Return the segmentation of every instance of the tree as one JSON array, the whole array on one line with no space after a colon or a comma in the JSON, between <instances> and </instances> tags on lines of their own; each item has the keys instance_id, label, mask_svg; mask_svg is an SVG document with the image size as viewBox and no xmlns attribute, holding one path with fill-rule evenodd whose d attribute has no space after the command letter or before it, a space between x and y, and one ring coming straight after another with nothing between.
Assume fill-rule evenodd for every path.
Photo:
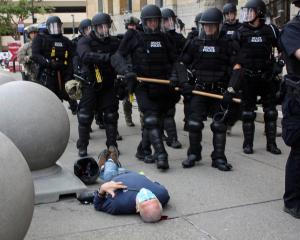
<instances>
[{"instance_id":1,"label":"tree","mask_svg":"<svg viewBox=\"0 0 300 240\"><path fill-rule=\"evenodd\" d=\"M53 10L53 7L43 6L42 0L22 0L18 1L6 0L0 0L0 35L10 35L16 40L20 39L20 34L18 31L18 24L19 20L23 20L27 19L35 14L44 14Z\"/></svg>"}]
</instances>

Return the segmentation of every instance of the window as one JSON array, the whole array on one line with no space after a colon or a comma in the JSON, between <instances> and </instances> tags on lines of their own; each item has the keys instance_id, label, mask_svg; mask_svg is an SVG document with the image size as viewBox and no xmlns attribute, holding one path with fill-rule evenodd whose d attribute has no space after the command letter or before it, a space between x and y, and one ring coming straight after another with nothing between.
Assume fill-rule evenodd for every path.
<instances>
[{"instance_id":1,"label":"window","mask_svg":"<svg viewBox=\"0 0 300 240\"><path fill-rule=\"evenodd\" d=\"M155 5L157 5L159 7L163 7L163 0L155 0Z\"/></svg>"},{"instance_id":2,"label":"window","mask_svg":"<svg viewBox=\"0 0 300 240\"><path fill-rule=\"evenodd\" d=\"M73 7L69 6L67 7L55 7L55 8L54 12L57 13L84 13L86 12L86 8L85 6L81 6Z\"/></svg>"}]
</instances>

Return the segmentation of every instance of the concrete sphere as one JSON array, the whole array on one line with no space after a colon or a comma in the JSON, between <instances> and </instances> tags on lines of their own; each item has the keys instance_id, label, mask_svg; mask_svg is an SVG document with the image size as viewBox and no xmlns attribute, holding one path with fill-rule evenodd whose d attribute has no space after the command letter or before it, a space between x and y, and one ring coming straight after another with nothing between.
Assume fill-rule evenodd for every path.
<instances>
[{"instance_id":1,"label":"concrete sphere","mask_svg":"<svg viewBox=\"0 0 300 240\"><path fill-rule=\"evenodd\" d=\"M0 132L0 185L1 192L0 197L0 240L20 240L24 239L32 219L34 207L34 188L31 173L25 160L22 154L9 138Z\"/></svg>"},{"instance_id":2,"label":"concrete sphere","mask_svg":"<svg viewBox=\"0 0 300 240\"><path fill-rule=\"evenodd\" d=\"M14 78L7 73L0 71L0 85L4 84L8 82L15 81L15 78Z\"/></svg>"},{"instance_id":3,"label":"concrete sphere","mask_svg":"<svg viewBox=\"0 0 300 240\"><path fill-rule=\"evenodd\" d=\"M64 152L68 142L70 134L70 125L67 113L62 103L55 94L46 88L36 83L25 81L13 81L0 86L0 131L10 138L22 153L28 164L31 170L38 170L53 166Z\"/></svg>"}]
</instances>

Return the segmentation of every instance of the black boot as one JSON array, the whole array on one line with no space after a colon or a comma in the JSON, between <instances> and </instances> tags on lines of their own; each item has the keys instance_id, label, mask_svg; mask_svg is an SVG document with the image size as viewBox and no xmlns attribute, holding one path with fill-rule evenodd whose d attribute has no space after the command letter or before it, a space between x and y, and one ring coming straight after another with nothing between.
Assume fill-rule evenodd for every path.
<instances>
[{"instance_id":1,"label":"black boot","mask_svg":"<svg viewBox=\"0 0 300 240\"><path fill-rule=\"evenodd\" d=\"M69 102L69 108L74 116L75 114L76 116L78 108L78 104L76 100L69 99L71 100L67 101Z\"/></svg>"},{"instance_id":2,"label":"black boot","mask_svg":"<svg viewBox=\"0 0 300 240\"><path fill-rule=\"evenodd\" d=\"M231 164L228 163L225 155L226 135L227 125L220 121L213 121L211 125L211 129L213 132L213 143L214 149L211 155L212 159L212 167L217 168L222 171L230 171L232 168Z\"/></svg>"},{"instance_id":3,"label":"black boot","mask_svg":"<svg viewBox=\"0 0 300 240\"><path fill-rule=\"evenodd\" d=\"M243 150L245 154L253 154L253 147L254 135L255 127L254 122L243 122L243 129L244 137Z\"/></svg>"},{"instance_id":4,"label":"black boot","mask_svg":"<svg viewBox=\"0 0 300 240\"><path fill-rule=\"evenodd\" d=\"M88 126L82 126L80 125L78 126L79 138L77 142L78 154L80 157L84 157L87 156L87 147L89 142L90 134L90 127Z\"/></svg>"},{"instance_id":5,"label":"black boot","mask_svg":"<svg viewBox=\"0 0 300 240\"><path fill-rule=\"evenodd\" d=\"M201 131L199 132L189 132L189 138L190 146L188 150L188 155L187 159L182 162L183 169L184 168L190 168L194 166L196 161L200 161L201 159L201 154L202 148L201 144L202 138L202 133Z\"/></svg>"},{"instance_id":6,"label":"black boot","mask_svg":"<svg viewBox=\"0 0 300 240\"><path fill-rule=\"evenodd\" d=\"M111 146L115 146L117 147L118 145L116 141L117 141L117 124L111 124L105 123L106 127L105 129L107 141L106 142L107 147Z\"/></svg>"},{"instance_id":7,"label":"black boot","mask_svg":"<svg viewBox=\"0 0 300 240\"><path fill-rule=\"evenodd\" d=\"M274 121L270 122L266 122L265 125L265 129L267 141L267 148L266 146L267 151L272 152L270 153L277 154L275 155L281 154L281 150L277 147L276 142L276 131L277 129L276 122Z\"/></svg>"},{"instance_id":8,"label":"black boot","mask_svg":"<svg viewBox=\"0 0 300 240\"><path fill-rule=\"evenodd\" d=\"M169 168L168 159L168 155L163 144L162 138L161 136L161 132L159 128L155 128L146 130L149 131L149 135L151 143L154 148L155 152L155 154L157 157L157 168L165 170Z\"/></svg>"},{"instance_id":9,"label":"black boot","mask_svg":"<svg viewBox=\"0 0 300 240\"><path fill-rule=\"evenodd\" d=\"M181 148L182 146L180 142L178 140L176 125L175 121L173 116L168 116L164 118L164 131L165 129L167 133L167 137L166 141L167 145L175 149Z\"/></svg>"}]
</instances>

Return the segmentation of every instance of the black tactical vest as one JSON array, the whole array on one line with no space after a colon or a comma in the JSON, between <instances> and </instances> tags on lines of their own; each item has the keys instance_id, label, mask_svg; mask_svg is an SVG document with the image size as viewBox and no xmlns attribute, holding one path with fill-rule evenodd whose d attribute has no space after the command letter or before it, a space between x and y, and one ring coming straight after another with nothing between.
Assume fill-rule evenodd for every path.
<instances>
[{"instance_id":1,"label":"black tactical vest","mask_svg":"<svg viewBox=\"0 0 300 240\"><path fill-rule=\"evenodd\" d=\"M222 27L220 35L225 38L229 40L230 40L232 39L232 35L243 25L237 21L235 24L231 24L225 23L224 24Z\"/></svg>"},{"instance_id":2,"label":"black tactical vest","mask_svg":"<svg viewBox=\"0 0 300 240\"><path fill-rule=\"evenodd\" d=\"M172 63L171 62L168 55L166 43L166 37L163 33L155 34L147 34L140 32L137 35L138 40L138 44L134 51L132 55L132 61L134 68L133 70L137 73L138 76L152 77L153 78L167 79L171 70Z\"/></svg>"},{"instance_id":3,"label":"black tactical vest","mask_svg":"<svg viewBox=\"0 0 300 240\"><path fill-rule=\"evenodd\" d=\"M267 25L263 25L259 28L254 29L246 25L244 25L239 29L238 34L240 46L241 62L244 68L256 71L258 70L267 71L272 67L272 45L276 40L277 37L271 26Z\"/></svg>"},{"instance_id":4,"label":"black tactical vest","mask_svg":"<svg viewBox=\"0 0 300 240\"><path fill-rule=\"evenodd\" d=\"M213 40L210 41L206 40L195 39L192 44L194 44L195 48L194 59L192 65L192 70L195 71L198 83L227 83L228 79L228 75L230 67L229 42L229 41L225 39Z\"/></svg>"},{"instance_id":5,"label":"black tactical vest","mask_svg":"<svg viewBox=\"0 0 300 240\"><path fill-rule=\"evenodd\" d=\"M47 36L43 38L43 42L42 45L43 51L42 53L44 57L50 61L56 60L55 61L64 63L64 65L68 65L73 63L69 62L71 61L70 57L72 49L71 43L70 40L65 37L61 36L57 36L47 35Z\"/></svg>"}]
</instances>

